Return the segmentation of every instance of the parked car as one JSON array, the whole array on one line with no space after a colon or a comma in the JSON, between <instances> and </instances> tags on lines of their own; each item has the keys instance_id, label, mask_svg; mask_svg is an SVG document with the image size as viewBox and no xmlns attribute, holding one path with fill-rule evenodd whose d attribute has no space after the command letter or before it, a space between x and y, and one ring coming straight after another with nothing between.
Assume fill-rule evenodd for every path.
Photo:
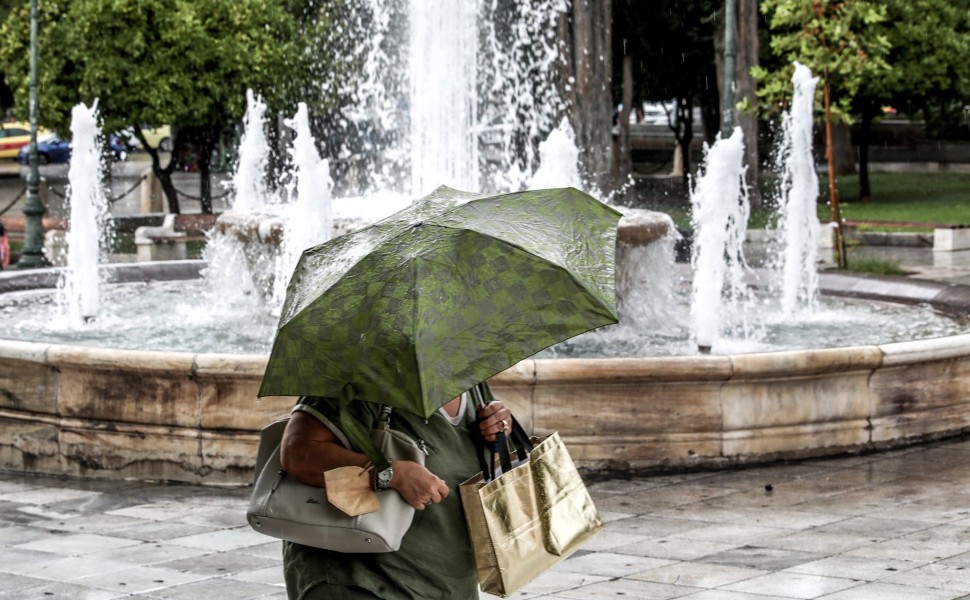
<instances>
[{"instance_id":1,"label":"parked car","mask_svg":"<svg viewBox=\"0 0 970 600\"><path fill-rule=\"evenodd\" d=\"M17 158L20 148L28 144L30 140L30 128L28 123L0 123L0 158Z\"/></svg>"},{"instance_id":2,"label":"parked car","mask_svg":"<svg viewBox=\"0 0 970 600\"><path fill-rule=\"evenodd\" d=\"M62 140L53 134L48 134L42 139L38 139L37 147L39 164L44 165L54 163L65 163L70 161L72 149L71 143ZM128 156L128 146L121 137L111 133L108 137L108 141L114 160L126 160ZM20 148L17 157L18 162L23 165L29 164L29 144Z\"/></svg>"},{"instance_id":3,"label":"parked car","mask_svg":"<svg viewBox=\"0 0 970 600\"><path fill-rule=\"evenodd\" d=\"M168 124L157 127L145 124L140 126L149 146L157 149L163 152L172 152L171 128ZM140 141L134 133L133 128L130 127L118 133L132 149L142 149L142 145Z\"/></svg>"}]
</instances>

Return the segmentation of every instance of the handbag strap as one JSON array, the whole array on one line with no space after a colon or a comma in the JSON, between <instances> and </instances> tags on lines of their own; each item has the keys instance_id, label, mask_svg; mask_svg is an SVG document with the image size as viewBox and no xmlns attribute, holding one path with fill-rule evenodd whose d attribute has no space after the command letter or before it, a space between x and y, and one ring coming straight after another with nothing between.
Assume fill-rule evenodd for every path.
<instances>
[{"instance_id":1,"label":"handbag strap","mask_svg":"<svg viewBox=\"0 0 970 600\"><path fill-rule=\"evenodd\" d=\"M369 459L376 473L382 471L390 466L390 461L383 454L359 422L350 414L349 405L355 401L362 401L355 387L348 382L342 389L340 402L339 419L341 427L353 444ZM383 405L378 420L389 421L391 408Z\"/></svg>"},{"instance_id":2,"label":"handbag strap","mask_svg":"<svg viewBox=\"0 0 970 600\"><path fill-rule=\"evenodd\" d=\"M529 453L533 450L533 445L529 437L516 419L512 416L510 430L508 436L504 431L498 432L493 443L488 443L481 434L480 429L475 430L473 435L480 450L478 454L481 471L489 481L495 478L495 456L498 455L503 474L513 468L510 447L510 442L519 461L527 460ZM495 399L486 382L482 382L471 388L471 395L476 407L490 404ZM490 461L486 462L485 457L487 453L490 457Z\"/></svg>"}]
</instances>

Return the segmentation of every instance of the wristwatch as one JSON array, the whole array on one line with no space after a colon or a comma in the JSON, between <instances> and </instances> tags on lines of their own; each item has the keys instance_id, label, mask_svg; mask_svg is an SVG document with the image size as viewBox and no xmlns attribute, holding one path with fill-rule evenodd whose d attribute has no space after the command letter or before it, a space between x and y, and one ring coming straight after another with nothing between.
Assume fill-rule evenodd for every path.
<instances>
[{"instance_id":1,"label":"wristwatch","mask_svg":"<svg viewBox=\"0 0 970 600\"><path fill-rule=\"evenodd\" d=\"M375 490L385 490L389 488L391 480L393 476L393 469L390 464L392 461L388 459L389 466L383 470L376 473L375 480Z\"/></svg>"}]
</instances>

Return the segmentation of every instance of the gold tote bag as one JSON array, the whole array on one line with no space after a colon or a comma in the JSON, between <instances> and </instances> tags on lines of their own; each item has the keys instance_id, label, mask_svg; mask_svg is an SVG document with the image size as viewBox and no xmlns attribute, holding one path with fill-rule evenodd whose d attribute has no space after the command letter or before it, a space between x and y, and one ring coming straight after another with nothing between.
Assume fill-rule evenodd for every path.
<instances>
[{"instance_id":1,"label":"gold tote bag","mask_svg":"<svg viewBox=\"0 0 970 600\"><path fill-rule=\"evenodd\" d=\"M528 453L527 460L512 468L510 460L499 476L487 481L484 471L461 484L460 493L474 550L479 582L483 591L502 597L508 596L572 553L603 528L603 523L583 481L558 433L554 433L540 440ZM517 429L524 435L518 423L513 423L513 440ZM500 438L499 447L506 448L507 444ZM508 457L507 450L502 458L504 464Z\"/></svg>"}]
</instances>

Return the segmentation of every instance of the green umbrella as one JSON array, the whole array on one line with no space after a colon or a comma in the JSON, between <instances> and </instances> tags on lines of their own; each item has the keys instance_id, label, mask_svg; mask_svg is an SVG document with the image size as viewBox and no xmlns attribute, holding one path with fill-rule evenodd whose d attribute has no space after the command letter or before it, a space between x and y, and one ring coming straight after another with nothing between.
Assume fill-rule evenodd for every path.
<instances>
[{"instance_id":1,"label":"green umbrella","mask_svg":"<svg viewBox=\"0 0 970 600\"><path fill-rule=\"evenodd\" d=\"M416 203L368 227L304 251L289 284L275 341L258 395L309 395L339 398L349 395L427 416L461 392L549 346L596 327L616 323L614 280L616 225L621 214L590 196L572 188L481 196L442 187Z\"/></svg>"}]
</instances>

